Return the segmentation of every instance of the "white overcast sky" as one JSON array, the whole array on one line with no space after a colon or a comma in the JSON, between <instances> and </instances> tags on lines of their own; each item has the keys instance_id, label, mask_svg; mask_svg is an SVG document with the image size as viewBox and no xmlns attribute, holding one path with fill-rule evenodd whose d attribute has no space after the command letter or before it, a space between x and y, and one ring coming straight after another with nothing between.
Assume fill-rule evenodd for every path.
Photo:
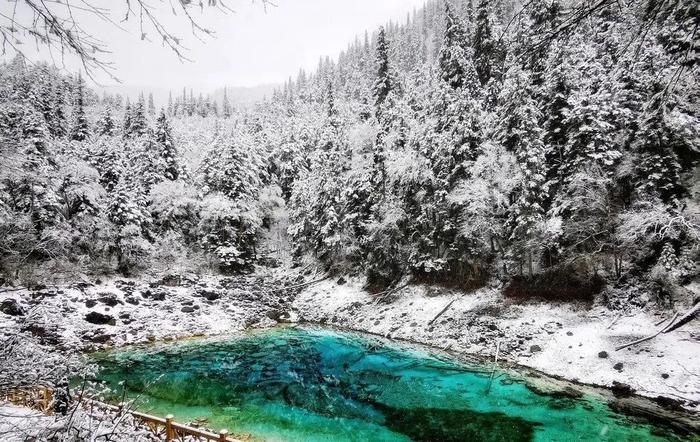
<instances>
[{"instance_id":1,"label":"white overcast sky","mask_svg":"<svg viewBox=\"0 0 700 442\"><path fill-rule=\"evenodd\" d=\"M182 62L168 49L155 42L141 42L133 20L125 25L131 28L130 32L123 32L91 17L83 26L101 36L113 52L111 58L116 68L115 73L126 87L136 87L148 89L178 89L184 86L206 91L223 86L250 86L282 82L291 75L295 76L299 68L314 69L320 56L328 55L335 57L357 35L362 35L366 29L371 31L390 20L404 21L407 13L422 6L424 0L275 0L276 6L264 9L259 0L226 0L226 4L236 12L223 14L206 7L202 16L196 7L193 15L216 32L216 36L201 42L191 35L187 24L182 17L174 17L167 7L165 11L166 23L183 38L192 62ZM114 9L112 15L118 20L122 18L125 0L103 0ZM29 58L42 58L29 43L24 49ZM98 80L106 87L115 83L102 75ZM150 0L152 4L158 4L160 0ZM10 2L3 1L5 9Z\"/></svg>"}]
</instances>

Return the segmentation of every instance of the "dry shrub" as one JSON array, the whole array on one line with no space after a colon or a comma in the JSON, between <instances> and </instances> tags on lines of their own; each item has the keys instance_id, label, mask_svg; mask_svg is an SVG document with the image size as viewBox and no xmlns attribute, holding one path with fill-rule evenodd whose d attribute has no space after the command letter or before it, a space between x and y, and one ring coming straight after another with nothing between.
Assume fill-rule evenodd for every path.
<instances>
[{"instance_id":1,"label":"dry shrub","mask_svg":"<svg viewBox=\"0 0 700 442\"><path fill-rule=\"evenodd\" d=\"M509 298L524 300L536 300L566 302L576 302L580 301L592 303L595 297L605 287L605 282L600 275L578 271L570 267L563 267L549 270L532 276L514 276L504 289L504 295Z\"/></svg>"}]
</instances>

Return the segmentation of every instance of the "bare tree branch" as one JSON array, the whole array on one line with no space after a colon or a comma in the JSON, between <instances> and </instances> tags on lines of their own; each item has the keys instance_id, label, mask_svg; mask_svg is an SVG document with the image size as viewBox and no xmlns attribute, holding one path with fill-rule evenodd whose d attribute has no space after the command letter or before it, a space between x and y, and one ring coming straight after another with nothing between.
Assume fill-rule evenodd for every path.
<instances>
[{"instance_id":1,"label":"bare tree branch","mask_svg":"<svg viewBox=\"0 0 700 442\"><path fill-rule=\"evenodd\" d=\"M193 37L202 42L215 36L215 32L201 24L200 20L193 15L193 8L198 6L202 15L206 7L217 13L235 12L220 0L208 0L206 4L202 1L195 3L190 0L132 0L110 1L108 6L98 0L15 0L11 11L0 12L0 42L3 56L11 51L22 56L26 55L22 45L32 40L38 49L45 48L56 65L55 54L60 54L60 63L65 68L65 55L70 54L78 58L86 75L94 81L96 72L103 72L116 81L115 65L106 58L111 53L107 42L81 25L87 20L94 19L124 32L129 32L124 23L135 20L140 33L140 39L146 41L160 40L162 45L172 51L182 61L192 61L187 56L183 38L175 34L175 25L166 25L164 20L167 8L174 17L181 17L188 26ZM262 4L264 8L275 5L269 0L252 0ZM117 21L114 17L124 5L123 19ZM157 39L151 39L150 34L157 35Z\"/></svg>"}]
</instances>

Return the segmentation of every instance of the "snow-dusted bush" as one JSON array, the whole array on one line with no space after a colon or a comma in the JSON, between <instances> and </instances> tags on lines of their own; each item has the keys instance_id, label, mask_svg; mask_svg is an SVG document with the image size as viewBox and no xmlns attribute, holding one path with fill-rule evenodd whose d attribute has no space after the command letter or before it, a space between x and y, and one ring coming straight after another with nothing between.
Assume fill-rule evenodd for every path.
<instances>
[{"instance_id":1,"label":"snow-dusted bush","mask_svg":"<svg viewBox=\"0 0 700 442\"><path fill-rule=\"evenodd\" d=\"M154 186L149 195L149 207L155 227L161 232L168 233L177 233L182 235L182 239L186 242L190 242L196 239L195 229L199 221L199 213L201 206L201 201L195 188L189 184L181 181L164 181Z\"/></svg>"},{"instance_id":2,"label":"snow-dusted bush","mask_svg":"<svg viewBox=\"0 0 700 442\"><path fill-rule=\"evenodd\" d=\"M142 234L142 230L138 225L132 224L127 224L118 231L118 237L116 243L116 252L118 259L118 269L121 273L128 274L147 269L150 264L149 258L152 252L153 246Z\"/></svg>"},{"instance_id":3,"label":"snow-dusted bush","mask_svg":"<svg viewBox=\"0 0 700 442\"><path fill-rule=\"evenodd\" d=\"M150 268L147 270L152 270L158 273L168 274L197 273L207 270L208 264L205 255L200 247L195 247L183 240L183 236L175 232L166 232L156 238L152 245L150 255Z\"/></svg>"},{"instance_id":4,"label":"snow-dusted bush","mask_svg":"<svg viewBox=\"0 0 700 442\"><path fill-rule=\"evenodd\" d=\"M515 191L522 176L514 155L498 144L487 144L483 151L470 168L469 173L472 178L468 181L463 182L449 194L450 200L462 207L461 226L461 232L465 237L474 239L474 249L485 255L489 255L496 250L500 250L502 258L506 250L508 235L505 227L502 223L494 222L495 219L505 219L508 215L508 209L510 205L510 195Z\"/></svg>"},{"instance_id":5,"label":"snow-dusted bush","mask_svg":"<svg viewBox=\"0 0 700 442\"><path fill-rule=\"evenodd\" d=\"M256 205L233 201L221 193L209 194L202 202L201 217L197 230L203 248L213 254L220 269L225 272L239 271L251 268L256 257L256 243L258 232L262 225L262 219L260 211Z\"/></svg>"},{"instance_id":6,"label":"snow-dusted bush","mask_svg":"<svg viewBox=\"0 0 700 442\"><path fill-rule=\"evenodd\" d=\"M100 174L87 163L78 158L59 157L58 168L56 173L58 209L64 219L69 220L83 212L94 216L99 213L106 197L106 192L100 184Z\"/></svg>"},{"instance_id":7,"label":"snow-dusted bush","mask_svg":"<svg viewBox=\"0 0 700 442\"><path fill-rule=\"evenodd\" d=\"M697 215L668 209L658 198L639 201L629 209L619 215L620 223L615 236L625 251L633 261L641 265L652 265L658 262L661 266L674 270L680 262L679 252L683 251L683 271L687 273L695 270L686 264L693 254L692 250L697 250L700 245L700 219Z\"/></svg>"},{"instance_id":8,"label":"snow-dusted bush","mask_svg":"<svg viewBox=\"0 0 700 442\"><path fill-rule=\"evenodd\" d=\"M383 207L382 219L367 224L367 243L364 247L365 253L365 269L369 283L380 287L384 287L398 280L407 271L411 250L403 232L407 221L406 214L400 207L392 206L390 202Z\"/></svg>"}]
</instances>

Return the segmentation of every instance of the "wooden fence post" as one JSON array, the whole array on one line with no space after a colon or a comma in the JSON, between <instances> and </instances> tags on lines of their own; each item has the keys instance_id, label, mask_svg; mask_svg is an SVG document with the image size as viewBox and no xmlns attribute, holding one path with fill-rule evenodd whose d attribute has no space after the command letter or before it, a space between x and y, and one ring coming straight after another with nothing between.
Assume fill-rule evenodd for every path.
<instances>
[{"instance_id":1,"label":"wooden fence post","mask_svg":"<svg viewBox=\"0 0 700 442\"><path fill-rule=\"evenodd\" d=\"M166 416L166 423L165 427L166 433L166 441L171 441L174 437L174 430L172 426L172 424L174 417L171 413Z\"/></svg>"},{"instance_id":2,"label":"wooden fence post","mask_svg":"<svg viewBox=\"0 0 700 442\"><path fill-rule=\"evenodd\" d=\"M50 392L48 387L44 386L43 389L43 396L42 411L44 412L48 411L49 407L50 399Z\"/></svg>"},{"instance_id":3,"label":"wooden fence post","mask_svg":"<svg viewBox=\"0 0 700 442\"><path fill-rule=\"evenodd\" d=\"M226 429L222 429L219 433L219 442L227 442L228 431Z\"/></svg>"}]
</instances>

